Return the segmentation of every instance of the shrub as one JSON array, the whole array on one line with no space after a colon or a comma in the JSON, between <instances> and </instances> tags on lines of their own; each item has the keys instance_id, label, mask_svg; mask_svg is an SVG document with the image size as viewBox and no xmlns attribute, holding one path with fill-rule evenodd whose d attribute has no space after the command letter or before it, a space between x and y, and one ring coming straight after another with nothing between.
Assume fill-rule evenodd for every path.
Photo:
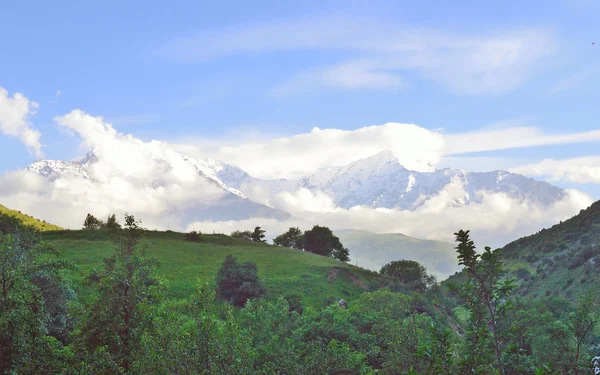
<instances>
[{"instance_id":1,"label":"shrub","mask_svg":"<svg viewBox=\"0 0 600 375\"><path fill-rule=\"evenodd\" d=\"M259 278L256 264L250 261L243 263L238 263L235 257L228 255L218 272L216 279L218 290L218 296L223 299L231 302L236 306L241 307L245 305L248 299L259 298L264 295L264 288Z\"/></svg>"},{"instance_id":2,"label":"shrub","mask_svg":"<svg viewBox=\"0 0 600 375\"><path fill-rule=\"evenodd\" d=\"M201 239L201 232L199 231L192 231L190 232L185 234L185 240L188 241L200 241Z\"/></svg>"}]
</instances>

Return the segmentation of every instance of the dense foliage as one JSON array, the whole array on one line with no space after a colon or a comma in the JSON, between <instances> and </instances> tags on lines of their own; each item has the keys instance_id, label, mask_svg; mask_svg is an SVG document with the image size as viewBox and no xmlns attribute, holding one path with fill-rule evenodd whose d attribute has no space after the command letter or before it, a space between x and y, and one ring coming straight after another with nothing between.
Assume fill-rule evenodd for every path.
<instances>
[{"instance_id":1,"label":"dense foliage","mask_svg":"<svg viewBox=\"0 0 600 375\"><path fill-rule=\"evenodd\" d=\"M458 262L465 267L451 288L434 284L419 264L402 261L389 263L381 272L396 282L420 287L397 290L388 287L367 292L349 301L347 308L339 308L336 298L320 308L304 307L302 296L287 292L278 298L263 287L256 264L250 261L240 263L232 256L223 255L224 261L215 276L216 289L209 282L198 280L195 292L182 300L170 296L156 259L148 257L140 241L145 231L133 216L126 215L123 228L114 230L114 252L105 260L102 268L89 273L81 296L75 295L63 271L73 266L61 260L61 254L41 241L36 232L11 218L0 216L0 374L428 374L575 375L590 373L589 358L597 351L598 338L595 332L598 316L594 296L584 294L576 305L552 296L526 299L514 294L514 280L507 278L501 250L486 249L478 254L467 230L456 232ZM302 245L327 256L340 247L323 227L316 226L304 240ZM279 244L293 247L299 235L292 230Z\"/></svg>"}]
</instances>

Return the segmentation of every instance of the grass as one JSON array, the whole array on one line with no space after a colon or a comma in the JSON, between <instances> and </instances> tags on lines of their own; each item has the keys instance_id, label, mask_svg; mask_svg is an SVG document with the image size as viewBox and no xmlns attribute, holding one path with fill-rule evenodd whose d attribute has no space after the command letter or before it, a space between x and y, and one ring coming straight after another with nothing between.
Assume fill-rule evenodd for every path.
<instances>
[{"instance_id":1,"label":"grass","mask_svg":"<svg viewBox=\"0 0 600 375\"><path fill-rule=\"evenodd\" d=\"M345 299L349 301L358 297L365 289L359 285L358 279L366 284L380 276L373 272L328 258L305 252L264 244L257 244L221 235L202 235L200 243L185 241L183 233L149 231L144 237L142 244L147 247L148 255L156 257L162 263L157 274L167 281L170 294L176 298L186 298L193 292L197 278L214 283L217 271L227 255L231 254L241 261L251 260L257 264L260 277L266 288L266 298L272 300L288 293L296 292L302 295L305 306L319 307L333 300ZM43 237L63 253L66 259L71 261L78 267L79 271L70 271L74 280L78 282L94 268L100 269L103 259L111 254L115 246L110 240L109 232L103 230L95 231L84 230L74 231L66 231L43 232ZM339 272L335 278L329 280L328 276L333 268L342 268L348 272ZM79 291L85 294L85 287L78 285Z\"/></svg>"},{"instance_id":2,"label":"grass","mask_svg":"<svg viewBox=\"0 0 600 375\"><path fill-rule=\"evenodd\" d=\"M0 204L0 213L15 217L21 221L24 225L31 226L41 231L52 231L61 230L64 228L54 225L50 224L35 218L29 215L21 213L20 211L12 210Z\"/></svg>"}]
</instances>

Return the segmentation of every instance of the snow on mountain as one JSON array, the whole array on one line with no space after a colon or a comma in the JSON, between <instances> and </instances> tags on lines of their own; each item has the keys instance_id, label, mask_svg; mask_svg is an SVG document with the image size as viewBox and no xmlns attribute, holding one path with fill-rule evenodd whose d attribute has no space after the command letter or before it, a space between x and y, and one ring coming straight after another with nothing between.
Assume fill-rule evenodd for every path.
<instances>
[{"instance_id":1,"label":"snow on mountain","mask_svg":"<svg viewBox=\"0 0 600 375\"><path fill-rule=\"evenodd\" d=\"M482 192L493 193L502 193L513 199L524 200L546 206L563 198L565 193L563 189L516 174L503 171L481 172L467 172L463 170L449 169L437 170L431 164L421 160L421 171L410 170L402 166L391 151L382 151L370 157L358 160L342 167L324 168L307 177L297 180L265 180L252 177L240 168L212 159L195 159L181 154L182 159L194 166L199 174L232 195L227 202L227 207L235 210L235 204L247 206L249 213L253 205L262 213L268 213L271 207L267 207L269 200L279 193L288 192L292 193L302 188L314 191L321 191L331 196L336 205L343 208L358 206L395 209L414 210L427 203L455 207L482 201ZM98 160L92 152L85 157L72 162L49 160L38 160L27 168L53 180L64 177L91 179L87 168ZM280 216L284 213L279 211L275 216Z\"/></svg>"},{"instance_id":2,"label":"snow on mountain","mask_svg":"<svg viewBox=\"0 0 600 375\"><path fill-rule=\"evenodd\" d=\"M561 199L564 195L564 190L544 182L537 181L524 176L504 171L498 171L478 173L452 169L437 170L433 168L426 172L419 172L405 169L391 152L384 151L370 157L356 161L344 167L321 170L311 176L302 179L301 185L311 190L321 190L331 195L338 206L348 208L359 205L374 207L395 208L413 210L431 198L448 188L456 193L448 204L454 207L482 201L479 192L502 193L513 199L526 200L547 205Z\"/></svg>"}]
</instances>

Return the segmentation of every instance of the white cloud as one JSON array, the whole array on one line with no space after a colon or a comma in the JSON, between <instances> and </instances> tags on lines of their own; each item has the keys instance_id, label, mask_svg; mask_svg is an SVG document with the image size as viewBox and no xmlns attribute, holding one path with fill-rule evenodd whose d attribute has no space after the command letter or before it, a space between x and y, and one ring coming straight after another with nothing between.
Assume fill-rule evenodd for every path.
<instances>
[{"instance_id":1,"label":"white cloud","mask_svg":"<svg viewBox=\"0 0 600 375\"><path fill-rule=\"evenodd\" d=\"M541 29L501 30L494 33L480 32L476 35L469 35L421 29L362 18L334 17L308 18L276 23L233 28L218 31L199 33L192 36L175 39L160 48L157 53L178 61L205 61L243 54L250 54L297 50L314 51L329 51L333 50L361 54L359 59L340 61L333 66L314 70L313 74L303 73L278 89L288 92L293 88L298 88L303 80L314 86L335 86L345 88L398 87L402 82L396 71L401 70L413 70L428 78L447 86L452 91L463 94L498 93L516 89L534 73L533 68L557 48L551 30Z\"/></svg>"},{"instance_id":2,"label":"white cloud","mask_svg":"<svg viewBox=\"0 0 600 375\"><path fill-rule=\"evenodd\" d=\"M41 133L33 128L28 121L28 117L36 113L38 107L38 103L31 101L26 97L20 93L16 93L11 97L6 89L0 86L0 132L4 133L10 136L19 137L25 146L38 157L42 156L40 139Z\"/></svg>"},{"instance_id":3,"label":"white cloud","mask_svg":"<svg viewBox=\"0 0 600 375\"><path fill-rule=\"evenodd\" d=\"M254 137L250 140L242 138L218 142L201 142L199 146L180 144L173 146L184 152L200 157L212 157L238 166L254 177L265 178L300 178L313 173L320 168L346 165L360 158L365 158L383 150L391 150L406 168L418 170L422 167L421 159L441 167L450 165L464 169L477 163L479 169L490 170L511 167L523 163L519 161L501 158L489 159L474 158L470 164L459 165L458 160L469 162L471 158L451 156L480 152L549 145L600 142L600 130L568 133L548 133L542 129L531 127L516 126L499 128L496 126L466 133L444 134L411 124L388 123L383 125L363 127L355 130L323 129L315 128L310 132L287 137L280 137L269 139L265 137ZM486 160L493 163L486 167Z\"/></svg>"},{"instance_id":4,"label":"white cloud","mask_svg":"<svg viewBox=\"0 0 600 375\"><path fill-rule=\"evenodd\" d=\"M471 229L478 247L490 246L499 247L522 236L531 234L573 216L594 202L592 198L581 192L569 190L564 199L547 208L543 208L524 202L511 199L503 194L491 194L481 193L483 202L455 208L451 208L439 202L446 202L453 194L450 187L440 193L440 197L429 201L415 211L388 209L374 209L366 207L356 207L349 209L336 208L325 212L296 212L294 219L282 221L260 218L254 218L238 221L205 221L188 224L187 230L199 229L205 232L229 233L234 230L245 230L258 225L265 229L271 238L285 231L292 226L298 226L304 231L317 224L328 226L334 230L354 228L380 233L399 233L418 238L453 242L453 233L460 229Z\"/></svg>"},{"instance_id":5,"label":"white cloud","mask_svg":"<svg viewBox=\"0 0 600 375\"><path fill-rule=\"evenodd\" d=\"M548 176L550 181L561 181L579 183L591 183L600 184L600 156L589 156L585 157L561 160L549 159L545 159L538 163L524 165L516 167L510 169L510 171L531 176Z\"/></svg>"},{"instance_id":6,"label":"white cloud","mask_svg":"<svg viewBox=\"0 0 600 375\"><path fill-rule=\"evenodd\" d=\"M284 138L284 137L263 141L243 142L238 146L221 145L209 147L176 146L185 152L206 157L211 156L238 166L254 176L265 178L298 178L314 172L319 168L330 166L342 166L360 158L368 157L382 150L391 150L407 168L419 168L418 158L424 159L435 163L439 161L444 142L441 134L410 124L389 123L381 126L370 126L351 131L347 130L314 128L311 132Z\"/></svg>"}]
</instances>

